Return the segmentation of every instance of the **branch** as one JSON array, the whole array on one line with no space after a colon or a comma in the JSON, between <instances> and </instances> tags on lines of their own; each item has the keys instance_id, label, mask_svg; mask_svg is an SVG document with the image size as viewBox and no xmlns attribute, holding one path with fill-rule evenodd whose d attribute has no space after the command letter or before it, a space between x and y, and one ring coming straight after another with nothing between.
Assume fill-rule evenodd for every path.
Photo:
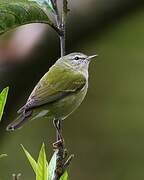
<instances>
[{"instance_id":1,"label":"branch","mask_svg":"<svg viewBox=\"0 0 144 180\"><path fill-rule=\"evenodd\" d=\"M62 33L58 27L59 26L56 26L52 23L49 25L56 31L59 36L63 35L62 34Z\"/></svg>"},{"instance_id":2,"label":"branch","mask_svg":"<svg viewBox=\"0 0 144 180\"><path fill-rule=\"evenodd\" d=\"M68 2L67 0L63 0L62 16L61 18L58 10L58 7L57 0L51 0L53 7L55 11L55 15L54 13L56 23L59 30L58 36L59 34L60 43L61 57L65 55L65 50L66 48L65 49L66 35L66 21L68 10L69 12L68 6Z\"/></svg>"},{"instance_id":3,"label":"branch","mask_svg":"<svg viewBox=\"0 0 144 180\"><path fill-rule=\"evenodd\" d=\"M60 178L64 173L67 169L71 161L74 156L75 155L70 155L67 159L67 151L65 147L64 139L62 135L62 120L60 119L55 119L54 121L54 125L56 129L56 143L53 144L54 149L56 154L56 164L54 176L52 180L59 180ZM65 49L66 35L66 21L68 10L69 12L68 6L68 2L67 0L63 0L63 5L61 18L58 9L58 7L57 0L51 0L53 7L55 11L55 13L54 15L56 23L60 33L58 33L60 42L61 57L65 55L66 47Z\"/></svg>"},{"instance_id":4,"label":"branch","mask_svg":"<svg viewBox=\"0 0 144 180\"><path fill-rule=\"evenodd\" d=\"M61 52L61 56L64 56L66 52L66 21L68 10L69 12L68 5L68 1L67 0L63 0L63 5L62 16L61 29L62 35L60 37L60 42Z\"/></svg>"},{"instance_id":5,"label":"branch","mask_svg":"<svg viewBox=\"0 0 144 180\"><path fill-rule=\"evenodd\" d=\"M66 21L67 15L70 10L68 8L68 1L67 0L63 0L63 13L62 11L63 15L62 13L63 23L67 22Z\"/></svg>"},{"instance_id":6,"label":"branch","mask_svg":"<svg viewBox=\"0 0 144 180\"><path fill-rule=\"evenodd\" d=\"M66 149L65 146L64 139L62 135L62 122L59 118L59 120L54 120L54 125L57 131L57 142L53 144L54 150L55 148L56 158L56 164L54 176L52 180L59 180L60 178L68 168L68 166L69 166L72 159L73 159L74 155L70 155L67 159L68 154Z\"/></svg>"}]
</instances>

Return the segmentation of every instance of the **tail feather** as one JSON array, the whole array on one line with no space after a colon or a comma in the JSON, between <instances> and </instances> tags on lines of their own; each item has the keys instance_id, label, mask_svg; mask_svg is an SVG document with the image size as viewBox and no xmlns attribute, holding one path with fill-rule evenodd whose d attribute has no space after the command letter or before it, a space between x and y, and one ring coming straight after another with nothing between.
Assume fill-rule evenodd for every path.
<instances>
[{"instance_id":1,"label":"tail feather","mask_svg":"<svg viewBox=\"0 0 144 180\"><path fill-rule=\"evenodd\" d=\"M27 112L24 116L24 114L19 115L16 119L17 120L15 120L7 126L6 130L9 131L14 131L14 130L22 128L22 127L29 118L32 112L33 111L31 111Z\"/></svg>"}]
</instances>

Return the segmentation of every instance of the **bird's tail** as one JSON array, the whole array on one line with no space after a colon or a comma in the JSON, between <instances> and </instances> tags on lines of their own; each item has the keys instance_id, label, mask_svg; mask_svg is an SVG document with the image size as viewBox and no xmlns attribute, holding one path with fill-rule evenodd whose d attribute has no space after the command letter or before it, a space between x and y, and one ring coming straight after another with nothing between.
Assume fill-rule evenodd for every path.
<instances>
[{"instance_id":1,"label":"bird's tail","mask_svg":"<svg viewBox=\"0 0 144 180\"><path fill-rule=\"evenodd\" d=\"M15 119L17 120L15 120L7 126L6 130L9 131L13 131L17 129L20 129L25 123L25 121L26 123L29 118L30 117L26 114L27 115L22 114L20 115ZM29 113L30 115L30 112Z\"/></svg>"}]
</instances>

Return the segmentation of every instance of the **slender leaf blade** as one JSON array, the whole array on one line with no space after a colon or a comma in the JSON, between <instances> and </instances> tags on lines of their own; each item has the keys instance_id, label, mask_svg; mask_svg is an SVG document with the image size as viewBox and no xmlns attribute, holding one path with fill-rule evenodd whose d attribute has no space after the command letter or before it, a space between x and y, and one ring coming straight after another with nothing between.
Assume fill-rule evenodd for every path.
<instances>
[{"instance_id":1,"label":"slender leaf blade","mask_svg":"<svg viewBox=\"0 0 144 180\"><path fill-rule=\"evenodd\" d=\"M45 149L45 145L43 144L40 151L37 163L37 169L36 176L36 180L48 180L48 163L46 157Z\"/></svg>"},{"instance_id":2,"label":"slender leaf blade","mask_svg":"<svg viewBox=\"0 0 144 180\"><path fill-rule=\"evenodd\" d=\"M65 173L61 176L60 180L68 180L68 174L66 170Z\"/></svg>"},{"instance_id":3,"label":"slender leaf blade","mask_svg":"<svg viewBox=\"0 0 144 180\"><path fill-rule=\"evenodd\" d=\"M57 156L56 157L57 153L58 150L56 150L53 155L49 163L49 169L48 176L48 180L53 180L55 173L56 166L56 162ZM68 174L66 170L62 176L61 176L60 180L68 180Z\"/></svg>"},{"instance_id":4,"label":"slender leaf blade","mask_svg":"<svg viewBox=\"0 0 144 180\"><path fill-rule=\"evenodd\" d=\"M54 175L56 167L56 155L58 150L56 150L53 155L49 163L49 170L48 168L49 171L48 176L48 180L52 180L54 177Z\"/></svg>"},{"instance_id":5,"label":"slender leaf blade","mask_svg":"<svg viewBox=\"0 0 144 180\"><path fill-rule=\"evenodd\" d=\"M0 94L0 121L1 121L4 109L6 102L7 97L9 89L9 87L6 87Z\"/></svg>"},{"instance_id":6,"label":"slender leaf blade","mask_svg":"<svg viewBox=\"0 0 144 180\"><path fill-rule=\"evenodd\" d=\"M12 29L20 26L23 25L31 23L42 23L49 24L51 27L53 23L52 22L46 13L40 6L35 3L31 2L21 2L17 1L13 2L6 2L0 1L0 34L4 33Z\"/></svg>"},{"instance_id":7,"label":"slender leaf blade","mask_svg":"<svg viewBox=\"0 0 144 180\"><path fill-rule=\"evenodd\" d=\"M25 149L23 145L21 145L24 152L31 166L35 173L36 175L37 171L37 163L36 162L29 152Z\"/></svg>"}]
</instances>

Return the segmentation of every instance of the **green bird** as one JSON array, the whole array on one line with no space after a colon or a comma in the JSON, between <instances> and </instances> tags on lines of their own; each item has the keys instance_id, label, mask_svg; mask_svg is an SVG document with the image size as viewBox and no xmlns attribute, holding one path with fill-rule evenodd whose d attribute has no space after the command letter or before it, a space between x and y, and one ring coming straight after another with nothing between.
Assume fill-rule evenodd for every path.
<instances>
[{"instance_id":1,"label":"green bird","mask_svg":"<svg viewBox=\"0 0 144 180\"><path fill-rule=\"evenodd\" d=\"M26 121L33 120L43 118L48 118L54 120L63 120L70 115L73 111L77 109L82 102L87 92L88 86L88 77L89 73L88 72L89 64L92 58L96 57L98 55L88 56L82 53L72 53L58 59L56 62L49 70L40 80L33 90L28 99L26 103L23 107L19 109L17 113L19 114L15 121L8 125L7 130L9 131L13 131L22 127Z\"/></svg>"}]
</instances>

